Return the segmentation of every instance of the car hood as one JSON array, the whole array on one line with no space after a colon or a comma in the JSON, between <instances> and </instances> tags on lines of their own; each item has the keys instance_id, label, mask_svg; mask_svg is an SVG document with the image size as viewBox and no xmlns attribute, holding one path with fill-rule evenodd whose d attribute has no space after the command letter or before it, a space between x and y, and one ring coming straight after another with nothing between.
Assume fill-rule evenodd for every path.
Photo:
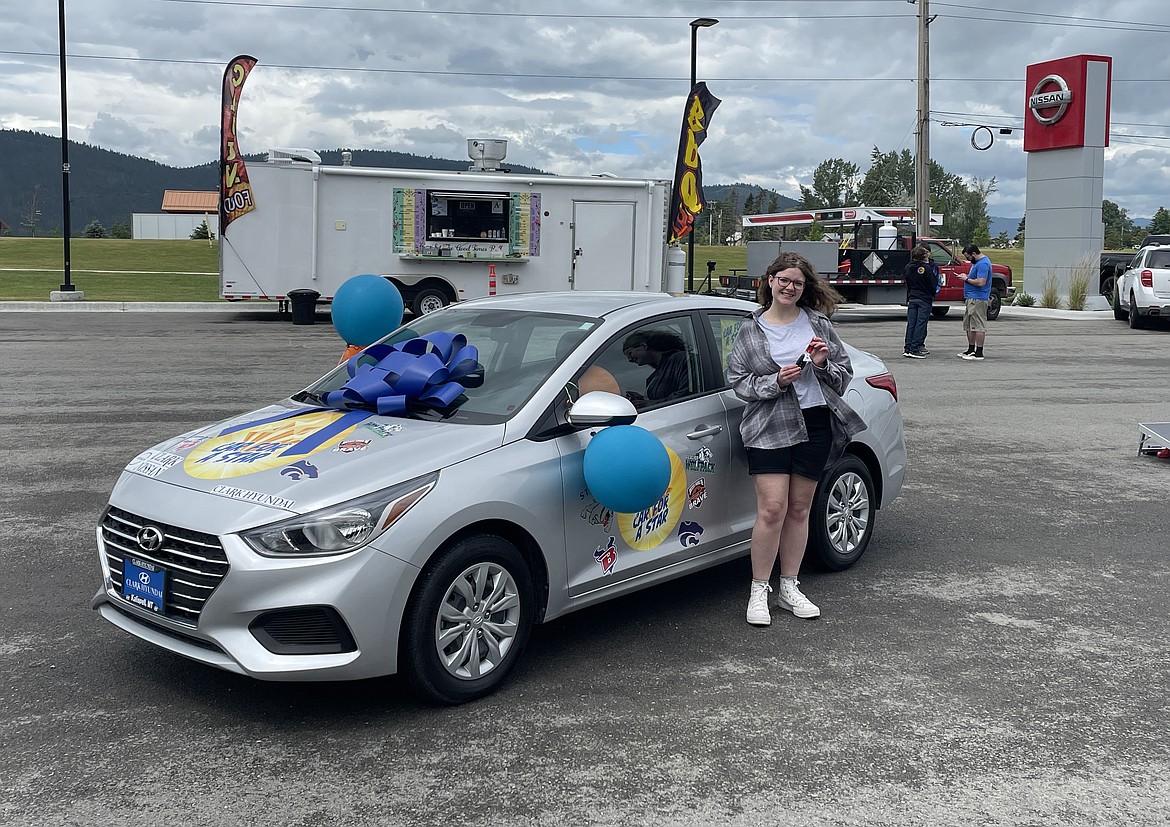
<instances>
[{"instance_id":1,"label":"car hood","mask_svg":"<svg viewBox=\"0 0 1170 827\"><path fill-rule=\"evenodd\" d=\"M151 478L157 482L295 513L304 513L440 469L501 446L504 436L504 425L472 425L277 405L207 426L163 442L135 457L126 467L126 473Z\"/></svg>"}]
</instances>

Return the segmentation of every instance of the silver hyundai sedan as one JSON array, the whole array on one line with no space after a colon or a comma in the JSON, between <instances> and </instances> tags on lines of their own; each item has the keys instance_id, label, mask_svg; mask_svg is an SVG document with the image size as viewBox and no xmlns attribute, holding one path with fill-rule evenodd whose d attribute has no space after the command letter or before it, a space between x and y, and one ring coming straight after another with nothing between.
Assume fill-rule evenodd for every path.
<instances>
[{"instance_id":1,"label":"silver hyundai sedan","mask_svg":"<svg viewBox=\"0 0 1170 827\"><path fill-rule=\"evenodd\" d=\"M738 327L755 305L731 299L657 294L569 292L470 300L418 318L281 403L178 436L141 453L121 473L96 532L104 580L92 603L105 619L137 637L199 662L267 680L334 680L402 673L421 695L439 703L462 703L494 691L519 659L533 624L744 555L748 552L755 498L738 429L743 404L728 387L724 370ZM901 491L906 456L895 382L877 357L849 348L856 375L844 397L868 424L819 483L810 526L810 559L837 571L855 563L867 548L878 512ZM657 436L670 456L670 483L658 502L637 513L616 513L594 499L585 482L582 457L600 428L634 423ZM647 342L669 341L677 360L677 387L662 389L642 353Z\"/></svg>"}]
</instances>

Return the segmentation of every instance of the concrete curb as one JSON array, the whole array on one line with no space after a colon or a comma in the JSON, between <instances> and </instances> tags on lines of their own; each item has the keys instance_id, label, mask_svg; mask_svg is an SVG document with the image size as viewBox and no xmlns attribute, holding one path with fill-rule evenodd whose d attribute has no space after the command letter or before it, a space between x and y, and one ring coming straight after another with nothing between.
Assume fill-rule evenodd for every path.
<instances>
[{"instance_id":1,"label":"concrete curb","mask_svg":"<svg viewBox=\"0 0 1170 827\"><path fill-rule=\"evenodd\" d=\"M237 302L130 302L84 301L57 302L45 301L0 301L0 312L209 312L232 313L276 312L276 303L247 301ZM1113 315L1110 309L1075 311L1005 305L1001 308L1001 318L1042 318L1087 321L1113 321ZM847 312L898 311L905 312L905 307L897 305L843 305L841 311ZM316 309L318 315L328 315L331 308L329 304L319 304Z\"/></svg>"},{"instance_id":2,"label":"concrete curb","mask_svg":"<svg viewBox=\"0 0 1170 827\"><path fill-rule=\"evenodd\" d=\"M1002 305L1000 318L1013 317L1025 318L1030 317L1065 319L1084 321L1115 321L1111 309L1077 311L1034 307L1028 307L1009 305Z\"/></svg>"},{"instance_id":3,"label":"concrete curb","mask_svg":"<svg viewBox=\"0 0 1170 827\"><path fill-rule=\"evenodd\" d=\"M0 301L0 312L150 312L209 312L232 313L277 312L276 302L132 302L86 301L55 302L47 301ZM330 305L321 304L315 309L318 314L329 315Z\"/></svg>"}]
</instances>

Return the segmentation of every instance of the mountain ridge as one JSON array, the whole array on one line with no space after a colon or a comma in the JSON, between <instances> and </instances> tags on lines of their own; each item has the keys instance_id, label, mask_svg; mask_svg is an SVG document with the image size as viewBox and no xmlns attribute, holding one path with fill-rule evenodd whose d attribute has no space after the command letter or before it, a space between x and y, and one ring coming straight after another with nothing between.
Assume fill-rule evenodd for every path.
<instances>
[{"instance_id":1,"label":"mountain ridge","mask_svg":"<svg viewBox=\"0 0 1170 827\"><path fill-rule=\"evenodd\" d=\"M116 223L130 223L133 213L160 213L164 190L216 191L218 187L218 161L190 167L173 167L73 140L69 142L70 168L70 232L77 238L91 221L98 221L108 232ZM0 229L14 236L61 235L63 223L60 138L27 130L0 129L0 156L6 159L0 171ZM340 149L316 150L326 164L341 165L341 152L350 151L352 165L362 166L451 171L467 171L470 161L421 156L389 150ZM721 203L732 189L740 191L739 206L749 192L776 194L781 210L794 206L799 202L756 185L738 183L704 186L704 195L709 204ZM505 164L505 168L517 173L548 174L525 165ZM261 162L268 154L245 154L247 162Z\"/></svg>"}]
</instances>

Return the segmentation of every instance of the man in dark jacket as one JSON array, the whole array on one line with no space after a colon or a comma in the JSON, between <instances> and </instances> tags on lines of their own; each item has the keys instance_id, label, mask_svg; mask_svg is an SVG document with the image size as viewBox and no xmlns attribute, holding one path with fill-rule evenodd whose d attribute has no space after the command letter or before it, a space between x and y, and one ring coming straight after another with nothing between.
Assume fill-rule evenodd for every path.
<instances>
[{"instance_id":1,"label":"man in dark jacket","mask_svg":"<svg viewBox=\"0 0 1170 827\"><path fill-rule=\"evenodd\" d=\"M925 358L929 352L925 347L925 340L927 333L927 325L932 311L933 301L939 285L937 268L929 259L929 248L920 244L912 250L910 263L905 267L903 275L907 288L907 322L903 356L909 358Z\"/></svg>"}]
</instances>

